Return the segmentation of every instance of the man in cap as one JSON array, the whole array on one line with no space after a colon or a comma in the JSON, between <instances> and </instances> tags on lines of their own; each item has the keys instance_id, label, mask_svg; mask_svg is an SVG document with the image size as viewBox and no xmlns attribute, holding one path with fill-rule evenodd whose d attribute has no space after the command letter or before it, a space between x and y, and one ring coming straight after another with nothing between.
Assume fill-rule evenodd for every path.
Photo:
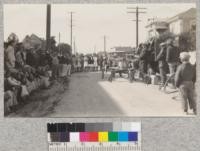
<instances>
[{"instance_id":1,"label":"man in cap","mask_svg":"<svg viewBox=\"0 0 200 151\"><path fill-rule=\"evenodd\" d=\"M192 109L193 109L194 114L196 114L196 102L194 98L194 84L196 80L196 72L195 68L191 65L189 61L190 57L189 53L187 52L183 52L180 54L180 58L182 63L178 68L175 75L175 83L176 87L178 87L180 91L181 96L183 100L183 102L184 112L188 113L188 103L190 107Z\"/></svg>"},{"instance_id":2,"label":"man in cap","mask_svg":"<svg viewBox=\"0 0 200 151\"><path fill-rule=\"evenodd\" d=\"M175 74L176 70L179 60L179 54L178 50L173 44L173 39L169 38L167 41L166 57L166 60L168 64L170 73L170 76L173 76ZM172 83L174 87L174 80Z\"/></svg>"},{"instance_id":3,"label":"man in cap","mask_svg":"<svg viewBox=\"0 0 200 151\"><path fill-rule=\"evenodd\" d=\"M167 73L167 69L166 54L166 42L165 44L164 42L160 44L160 49L161 49L159 53L156 57L156 61L158 61L159 70L161 79L161 83L159 87L160 90L163 86L164 87L167 77L166 75Z\"/></svg>"}]
</instances>

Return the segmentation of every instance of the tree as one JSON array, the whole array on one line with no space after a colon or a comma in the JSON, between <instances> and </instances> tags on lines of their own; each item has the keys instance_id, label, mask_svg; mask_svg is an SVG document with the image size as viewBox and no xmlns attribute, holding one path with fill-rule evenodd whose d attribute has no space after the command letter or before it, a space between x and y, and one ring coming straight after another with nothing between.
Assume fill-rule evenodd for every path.
<instances>
[{"instance_id":1,"label":"tree","mask_svg":"<svg viewBox=\"0 0 200 151\"><path fill-rule=\"evenodd\" d=\"M59 43L57 47L60 52L58 52L64 55L68 55L71 56L72 54L72 50L70 45L65 43L60 43L60 45Z\"/></svg>"}]
</instances>

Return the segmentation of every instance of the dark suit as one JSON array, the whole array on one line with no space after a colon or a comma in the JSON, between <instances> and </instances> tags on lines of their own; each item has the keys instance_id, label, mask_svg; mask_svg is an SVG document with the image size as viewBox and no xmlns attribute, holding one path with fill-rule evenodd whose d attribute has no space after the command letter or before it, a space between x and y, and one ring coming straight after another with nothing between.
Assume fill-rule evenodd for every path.
<instances>
[{"instance_id":1,"label":"dark suit","mask_svg":"<svg viewBox=\"0 0 200 151\"><path fill-rule=\"evenodd\" d=\"M163 46L160 51L158 55L156 57L156 61L158 61L159 70L161 78L161 86L164 86L165 83L167 78L166 73L167 75L167 69L166 54L166 48L167 47Z\"/></svg>"}]
</instances>

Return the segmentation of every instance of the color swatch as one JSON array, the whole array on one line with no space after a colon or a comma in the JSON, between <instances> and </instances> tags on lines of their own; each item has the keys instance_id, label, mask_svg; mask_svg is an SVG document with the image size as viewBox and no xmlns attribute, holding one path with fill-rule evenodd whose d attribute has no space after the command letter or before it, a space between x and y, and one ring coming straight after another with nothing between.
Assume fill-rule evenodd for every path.
<instances>
[{"instance_id":1,"label":"color swatch","mask_svg":"<svg viewBox=\"0 0 200 151\"><path fill-rule=\"evenodd\" d=\"M48 123L47 127L48 135L48 141L51 142L102 142L136 142L139 140L139 136L138 136L141 130L141 128L140 123L129 122L121 123L117 122L119 123Z\"/></svg>"}]
</instances>

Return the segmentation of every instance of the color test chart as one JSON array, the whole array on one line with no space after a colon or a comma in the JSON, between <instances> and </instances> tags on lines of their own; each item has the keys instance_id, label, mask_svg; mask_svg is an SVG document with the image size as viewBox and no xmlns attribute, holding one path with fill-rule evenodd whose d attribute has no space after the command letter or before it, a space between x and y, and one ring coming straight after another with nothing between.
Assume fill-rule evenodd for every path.
<instances>
[{"instance_id":1,"label":"color test chart","mask_svg":"<svg viewBox=\"0 0 200 151\"><path fill-rule=\"evenodd\" d=\"M48 139L48 145L49 151L141 151L141 122L114 122L112 123L47 123Z\"/></svg>"}]
</instances>

